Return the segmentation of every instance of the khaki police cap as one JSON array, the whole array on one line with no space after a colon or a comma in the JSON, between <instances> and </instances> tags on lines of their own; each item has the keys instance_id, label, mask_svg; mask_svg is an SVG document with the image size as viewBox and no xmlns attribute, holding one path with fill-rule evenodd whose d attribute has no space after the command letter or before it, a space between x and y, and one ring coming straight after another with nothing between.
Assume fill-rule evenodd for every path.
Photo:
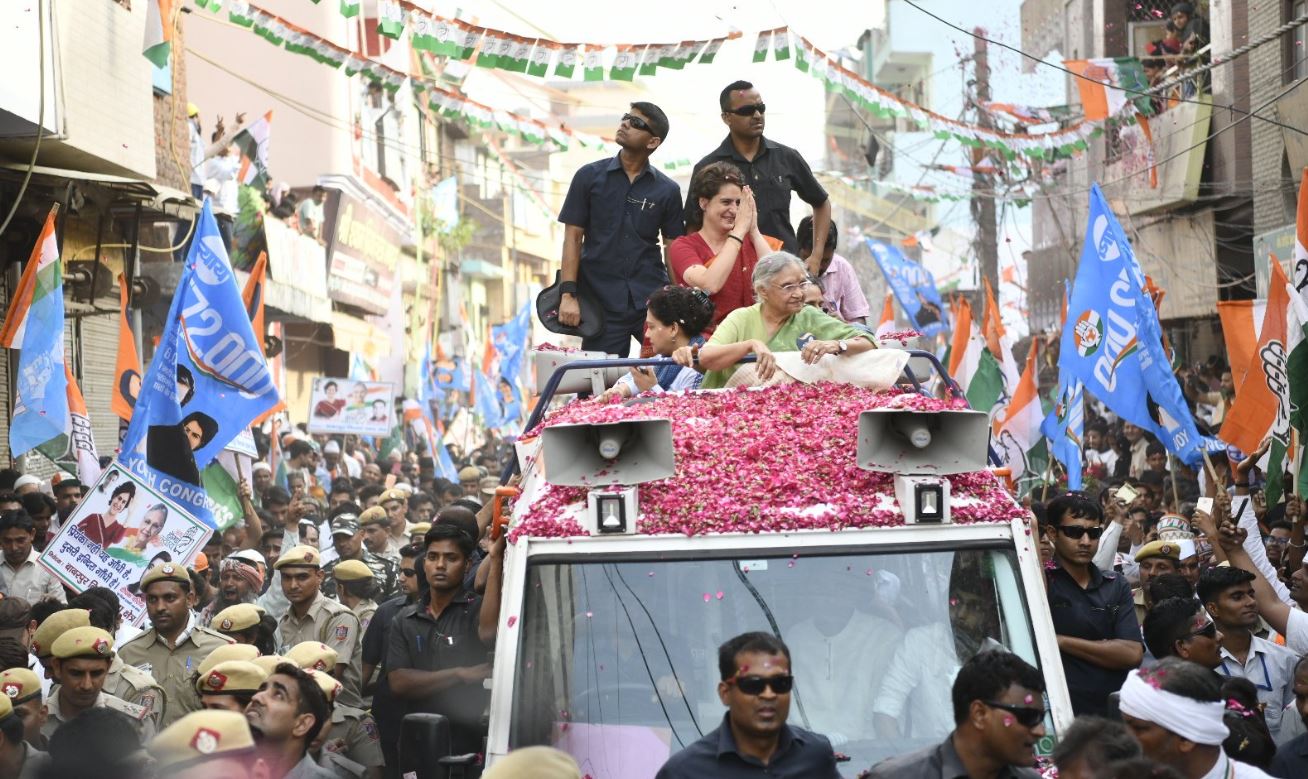
<instances>
[{"instance_id":1,"label":"khaki police cap","mask_svg":"<svg viewBox=\"0 0 1308 779\"><path fill-rule=\"evenodd\" d=\"M84 657L100 658L110 660L114 657L113 638L108 632L98 628L88 626L70 629L56 639L51 649L52 656L62 660Z\"/></svg>"},{"instance_id":2,"label":"khaki police cap","mask_svg":"<svg viewBox=\"0 0 1308 779\"><path fill-rule=\"evenodd\" d=\"M285 655L286 660L304 670L313 670L330 671L334 669L338 660L338 653L326 644L316 641L307 641L296 645Z\"/></svg>"},{"instance_id":3,"label":"khaki police cap","mask_svg":"<svg viewBox=\"0 0 1308 779\"><path fill-rule=\"evenodd\" d=\"M307 671L318 685L325 695L329 703L334 705L337 697L343 686L340 682L326 672L314 669L308 669Z\"/></svg>"},{"instance_id":4,"label":"khaki police cap","mask_svg":"<svg viewBox=\"0 0 1308 779\"><path fill-rule=\"evenodd\" d=\"M216 664L197 680L196 689L200 694L225 695L252 693L257 692L268 675L260 666L248 661L232 660Z\"/></svg>"},{"instance_id":5,"label":"khaki police cap","mask_svg":"<svg viewBox=\"0 0 1308 779\"><path fill-rule=\"evenodd\" d=\"M381 499L382 504L393 501L398 501L407 502L408 496L404 490L397 488L392 488L387 490L382 494Z\"/></svg>"},{"instance_id":6,"label":"khaki police cap","mask_svg":"<svg viewBox=\"0 0 1308 779\"><path fill-rule=\"evenodd\" d=\"M374 578L374 573L364 562L357 560L345 560L338 563L334 569L334 575L337 580L346 582L355 581L359 581Z\"/></svg>"},{"instance_id":7,"label":"khaki police cap","mask_svg":"<svg viewBox=\"0 0 1308 779\"><path fill-rule=\"evenodd\" d=\"M223 710L200 710L186 715L159 733L148 745L148 751L156 759L159 776L166 776L198 763L246 754L254 750L255 744L246 717L241 713Z\"/></svg>"},{"instance_id":8,"label":"khaki police cap","mask_svg":"<svg viewBox=\"0 0 1308 779\"><path fill-rule=\"evenodd\" d=\"M0 692L15 705L20 705L30 700L42 698L42 688L41 681L34 672L27 668L11 668L0 673Z\"/></svg>"},{"instance_id":9,"label":"khaki police cap","mask_svg":"<svg viewBox=\"0 0 1308 779\"><path fill-rule=\"evenodd\" d=\"M1144 545L1136 554L1134 559L1138 562L1151 558L1160 557L1167 558L1179 563L1180 557L1180 544L1176 541L1167 541L1157 540Z\"/></svg>"},{"instance_id":10,"label":"khaki police cap","mask_svg":"<svg viewBox=\"0 0 1308 779\"><path fill-rule=\"evenodd\" d=\"M431 529L432 523L428 522L420 522L412 525L408 533L410 536L420 534L424 536Z\"/></svg>"},{"instance_id":11,"label":"khaki police cap","mask_svg":"<svg viewBox=\"0 0 1308 779\"><path fill-rule=\"evenodd\" d=\"M305 567L320 568L322 560L319 550L311 546L305 545L298 545L281 555L274 566L275 571L288 567Z\"/></svg>"},{"instance_id":12,"label":"khaki police cap","mask_svg":"<svg viewBox=\"0 0 1308 779\"><path fill-rule=\"evenodd\" d=\"M164 562L150 569L140 580L140 591L145 592L151 584L162 581L170 581L189 586L192 582L185 567L171 562Z\"/></svg>"},{"instance_id":13,"label":"khaki police cap","mask_svg":"<svg viewBox=\"0 0 1308 779\"><path fill-rule=\"evenodd\" d=\"M238 644L229 644L214 648L199 664L196 671L202 677L218 664L231 661L251 661L259 656L259 651L254 645Z\"/></svg>"},{"instance_id":14,"label":"khaki police cap","mask_svg":"<svg viewBox=\"0 0 1308 779\"><path fill-rule=\"evenodd\" d=\"M483 775L484 779L581 779L581 773L574 759L560 750L543 746L535 746L514 750L499 761Z\"/></svg>"},{"instance_id":15,"label":"khaki police cap","mask_svg":"<svg viewBox=\"0 0 1308 779\"><path fill-rule=\"evenodd\" d=\"M65 632L76 627L85 627L90 625L89 610L75 608L62 610L54 613L41 623L34 635L31 648L38 657L49 657L54 641Z\"/></svg>"},{"instance_id":16,"label":"khaki police cap","mask_svg":"<svg viewBox=\"0 0 1308 779\"><path fill-rule=\"evenodd\" d=\"M270 676L278 665L292 662L285 657L280 655L262 655L250 661L261 668L266 674Z\"/></svg>"},{"instance_id":17,"label":"khaki police cap","mask_svg":"<svg viewBox=\"0 0 1308 779\"><path fill-rule=\"evenodd\" d=\"M372 506L362 512L358 519L361 526L367 526L377 524L384 524L388 522L388 516L385 509L380 506Z\"/></svg>"},{"instance_id":18,"label":"khaki police cap","mask_svg":"<svg viewBox=\"0 0 1308 779\"><path fill-rule=\"evenodd\" d=\"M210 625L214 629L226 633L244 631L256 626L260 623L262 616L260 609L255 604L241 603L226 608L215 614Z\"/></svg>"},{"instance_id":19,"label":"khaki police cap","mask_svg":"<svg viewBox=\"0 0 1308 779\"><path fill-rule=\"evenodd\" d=\"M462 468L457 475L460 482L479 481L482 477L482 471L478 467L469 465Z\"/></svg>"},{"instance_id":20,"label":"khaki police cap","mask_svg":"<svg viewBox=\"0 0 1308 779\"><path fill-rule=\"evenodd\" d=\"M6 720L14 713L13 708L14 703L11 699L5 696L0 696L0 721Z\"/></svg>"}]
</instances>

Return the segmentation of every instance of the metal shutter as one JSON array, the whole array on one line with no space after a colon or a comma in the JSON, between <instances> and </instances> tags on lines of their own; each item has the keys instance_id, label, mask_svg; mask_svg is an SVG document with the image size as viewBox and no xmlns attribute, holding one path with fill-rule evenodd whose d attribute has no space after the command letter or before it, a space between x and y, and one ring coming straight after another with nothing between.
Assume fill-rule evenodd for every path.
<instances>
[{"instance_id":1,"label":"metal shutter","mask_svg":"<svg viewBox=\"0 0 1308 779\"><path fill-rule=\"evenodd\" d=\"M118 444L118 419L111 409L111 404L120 317L115 313L111 315L101 315L82 318L80 325L80 350L74 364L92 425L97 451L101 456L114 454Z\"/></svg>"},{"instance_id":2,"label":"metal shutter","mask_svg":"<svg viewBox=\"0 0 1308 779\"><path fill-rule=\"evenodd\" d=\"M0 376L4 381L3 390L0 390L0 467L10 467L10 454L8 444L11 400L9 382L9 349L0 348Z\"/></svg>"}]
</instances>

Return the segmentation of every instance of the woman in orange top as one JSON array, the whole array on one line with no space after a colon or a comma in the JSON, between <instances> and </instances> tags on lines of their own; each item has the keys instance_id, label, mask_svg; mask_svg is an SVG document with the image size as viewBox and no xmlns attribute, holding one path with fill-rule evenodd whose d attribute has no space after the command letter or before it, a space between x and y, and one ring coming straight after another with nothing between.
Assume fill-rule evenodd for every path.
<instances>
[{"instance_id":1,"label":"woman in orange top","mask_svg":"<svg viewBox=\"0 0 1308 779\"><path fill-rule=\"evenodd\" d=\"M704 332L705 337L733 310L756 303L751 278L759 258L781 248L782 241L761 234L758 228L756 200L738 168L727 162L717 162L704 167L694 177L689 192L698 205L697 213L701 215L701 224L688 224L687 228L697 230L675 240L669 247L669 259L675 283L701 289L709 293L714 305L714 317Z\"/></svg>"}]
</instances>

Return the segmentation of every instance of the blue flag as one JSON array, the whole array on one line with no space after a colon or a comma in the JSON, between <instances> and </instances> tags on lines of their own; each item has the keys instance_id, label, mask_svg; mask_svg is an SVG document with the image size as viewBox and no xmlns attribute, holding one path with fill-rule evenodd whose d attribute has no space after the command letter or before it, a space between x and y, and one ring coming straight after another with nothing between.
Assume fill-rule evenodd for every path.
<instances>
[{"instance_id":1,"label":"blue flag","mask_svg":"<svg viewBox=\"0 0 1308 779\"><path fill-rule=\"evenodd\" d=\"M503 423L503 413L497 388L497 382L492 382L483 372L479 370L475 372L474 379L476 383L475 394L475 412L481 417L483 426L489 429L499 428Z\"/></svg>"},{"instance_id":2,"label":"blue flag","mask_svg":"<svg viewBox=\"0 0 1308 779\"><path fill-rule=\"evenodd\" d=\"M1162 346L1161 328L1153 302L1145 291L1145 277L1119 224L1096 183L1092 188L1086 235L1073 291L1068 306L1068 326L1063 327L1059 364L1061 377L1080 379L1087 391L1124 419L1152 433L1185 463L1197 464L1208 442L1202 439Z\"/></svg>"},{"instance_id":3,"label":"blue flag","mask_svg":"<svg viewBox=\"0 0 1308 779\"><path fill-rule=\"evenodd\" d=\"M521 370L531 324L531 302L524 304L516 316L507 323L492 327L492 342L499 355L500 367L500 376L512 382L516 382Z\"/></svg>"},{"instance_id":4,"label":"blue flag","mask_svg":"<svg viewBox=\"0 0 1308 779\"><path fill-rule=\"evenodd\" d=\"M64 353L64 302L62 292L62 264L55 235L55 212L51 210L21 279L5 324L5 340L9 346L20 349L16 382L16 395L11 421L9 445L13 455L18 456L71 431L67 394L68 387Z\"/></svg>"},{"instance_id":5,"label":"blue flag","mask_svg":"<svg viewBox=\"0 0 1308 779\"><path fill-rule=\"evenodd\" d=\"M208 200L206 200L157 350L145 376L130 425L122 442L120 461L157 491L177 501L194 516L211 527L223 527L237 518L207 497L199 473L239 434L280 400L247 314Z\"/></svg>"},{"instance_id":6,"label":"blue flag","mask_svg":"<svg viewBox=\"0 0 1308 779\"><path fill-rule=\"evenodd\" d=\"M1083 467L1082 456L1084 424L1083 385L1081 381L1061 376L1059 394L1053 408L1042 422L1041 432L1050 442L1050 453L1066 468L1069 490L1080 490L1082 486Z\"/></svg>"},{"instance_id":7,"label":"blue flag","mask_svg":"<svg viewBox=\"0 0 1308 779\"><path fill-rule=\"evenodd\" d=\"M934 276L921 264L908 260L899 249L889 244L868 238L866 243L900 305L906 313L915 329L925 335L932 336L947 331L949 327L945 306L937 288Z\"/></svg>"}]
</instances>

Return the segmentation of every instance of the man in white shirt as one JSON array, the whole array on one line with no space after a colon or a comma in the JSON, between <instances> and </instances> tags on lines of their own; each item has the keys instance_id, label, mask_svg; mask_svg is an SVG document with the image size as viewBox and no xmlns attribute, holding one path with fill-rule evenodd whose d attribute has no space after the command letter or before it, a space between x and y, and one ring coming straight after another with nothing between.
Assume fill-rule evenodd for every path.
<instances>
[{"instance_id":1,"label":"man in white shirt","mask_svg":"<svg viewBox=\"0 0 1308 779\"><path fill-rule=\"evenodd\" d=\"M1144 430L1129 422L1124 422L1123 429L1123 434L1130 445L1130 454L1131 458L1128 476L1138 479L1145 471L1149 470L1148 455L1147 450L1149 442Z\"/></svg>"},{"instance_id":2,"label":"man in white shirt","mask_svg":"<svg viewBox=\"0 0 1308 779\"><path fill-rule=\"evenodd\" d=\"M36 562L39 555L33 547L35 535L35 525L31 517L23 510L13 510L0 514L0 545L3 549L3 561L0 572L7 587L7 596L22 598L33 604L45 599L54 599L62 603L66 601L65 593L60 581Z\"/></svg>"},{"instance_id":3,"label":"man in white shirt","mask_svg":"<svg viewBox=\"0 0 1308 779\"><path fill-rule=\"evenodd\" d=\"M304 234L321 241L324 216L324 204L327 190L321 186L314 186L311 197L301 202L297 209L297 215L300 231Z\"/></svg>"}]
</instances>

